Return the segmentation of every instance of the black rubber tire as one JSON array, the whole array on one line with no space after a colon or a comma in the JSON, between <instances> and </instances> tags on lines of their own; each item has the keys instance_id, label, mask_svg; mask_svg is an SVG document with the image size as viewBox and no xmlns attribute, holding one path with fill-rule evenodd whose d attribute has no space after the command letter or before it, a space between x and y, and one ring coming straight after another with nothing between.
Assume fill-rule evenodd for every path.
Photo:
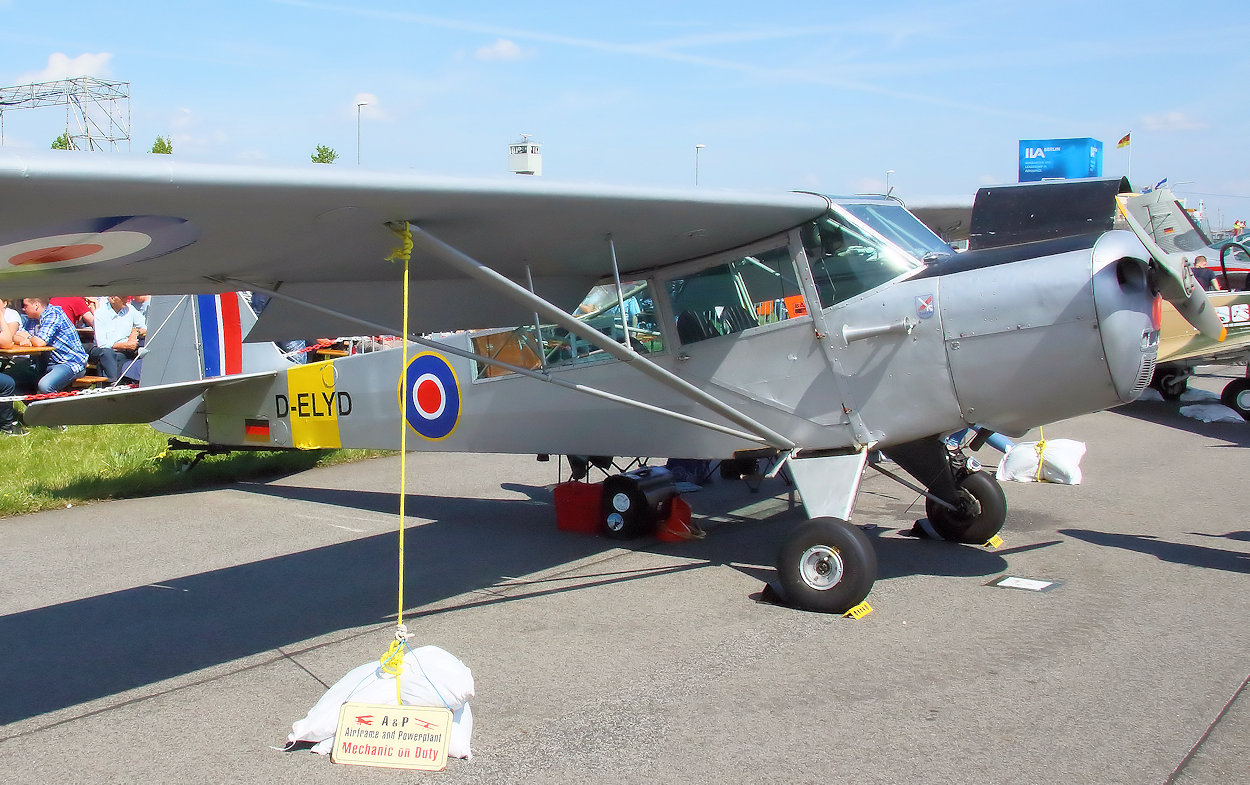
<instances>
[{"instance_id":1,"label":"black rubber tire","mask_svg":"<svg viewBox=\"0 0 1250 785\"><path fill-rule=\"evenodd\" d=\"M817 612L843 614L863 601L869 593L877 577L877 558L872 544L859 528L837 518L824 517L811 519L797 526L781 547L777 560L778 575L787 602L797 608ZM828 585L820 585L829 572L821 573L822 565L835 571L841 567L840 577L828 578Z\"/></svg>"},{"instance_id":2,"label":"black rubber tire","mask_svg":"<svg viewBox=\"0 0 1250 785\"><path fill-rule=\"evenodd\" d=\"M1150 386L1154 387L1162 396L1165 400L1174 401L1179 400L1181 396L1188 388L1188 377L1175 374L1164 374L1153 379Z\"/></svg>"},{"instance_id":3,"label":"black rubber tire","mask_svg":"<svg viewBox=\"0 0 1250 785\"><path fill-rule=\"evenodd\" d=\"M926 498L926 514L935 530L946 540L963 543L981 545L987 542L1000 531L1005 522L1007 506L1004 493L996 479L984 472L978 471L966 475L959 483L959 490L972 513L960 515Z\"/></svg>"},{"instance_id":4,"label":"black rubber tire","mask_svg":"<svg viewBox=\"0 0 1250 785\"><path fill-rule=\"evenodd\" d=\"M1223 388L1220 399L1223 405L1235 411L1246 420L1250 421L1250 378L1238 378L1231 381Z\"/></svg>"}]
</instances>

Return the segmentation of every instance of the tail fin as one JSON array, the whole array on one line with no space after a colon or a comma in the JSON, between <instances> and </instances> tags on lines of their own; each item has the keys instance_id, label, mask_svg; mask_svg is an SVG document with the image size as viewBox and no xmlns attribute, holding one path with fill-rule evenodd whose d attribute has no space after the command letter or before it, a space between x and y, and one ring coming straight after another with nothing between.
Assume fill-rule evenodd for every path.
<instances>
[{"instance_id":1,"label":"tail fin","mask_svg":"<svg viewBox=\"0 0 1250 785\"><path fill-rule=\"evenodd\" d=\"M257 320L249 305L240 294L231 292L218 295L154 296L150 301L147 320L148 332L139 385L145 387L245 373L283 369L291 365L272 342L248 344L243 342Z\"/></svg>"}]
</instances>

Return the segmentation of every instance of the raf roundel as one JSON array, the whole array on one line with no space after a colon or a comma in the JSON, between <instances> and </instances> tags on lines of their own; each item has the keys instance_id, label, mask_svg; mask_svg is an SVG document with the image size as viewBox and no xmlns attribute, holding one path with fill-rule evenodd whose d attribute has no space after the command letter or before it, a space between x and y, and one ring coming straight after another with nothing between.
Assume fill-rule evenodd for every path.
<instances>
[{"instance_id":1,"label":"raf roundel","mask_svg":"<svg viewBox=\"0 0 1250 785\"><path fill-rule=\"evenodd\" d=\"M198 230L185 219L168 216L145 215L104 217L47 227L39 231L0 237L0 276L8 274L19 275L24 272L96 265L113 267L158 257L189 245L197 240Z\"/></svg>"},{"instance_id":2,"label":"raf roundel","mask_svg":"<svg viewBox=\"0 0 1250 785\"><path fill-rule=\"evenodd\" d=\"M442 440L453 432L458 422L461 402L458 382L453 370L444 358L434 353L424 353L416 356L409 363L403 379L406 391L405 416L406 423L421 436L431 440Z\"/></svg>"}]
</instances>

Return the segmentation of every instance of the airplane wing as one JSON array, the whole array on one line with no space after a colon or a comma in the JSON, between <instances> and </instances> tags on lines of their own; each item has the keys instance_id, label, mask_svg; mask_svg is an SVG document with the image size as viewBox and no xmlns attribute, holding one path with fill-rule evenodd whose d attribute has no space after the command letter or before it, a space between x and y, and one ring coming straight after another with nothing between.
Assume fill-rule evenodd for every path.
<instances>
[{"instance_id":1,"label":"airplane wing","mask_svg":"<svg viewBox=\"0 0 1250 785\"><path fill-rule=\"evenodd\" d=\"M612 272L611 235L622 274L698 257L794 227L825 212L828 200L812 194L771 195L568 186L530 177L469 181L330 165L278 168L184 163L170 156L130 156L64 152L30 156L0 155L0 290L10 295L58 295L214 293L262 286L377 322L399 324L400 298L388 295L401 278L401 267L385 260L400 244L387 223L408 221L510 279L533 287L546 300L571 310L592 284ZM413 331L516 325L533 318L525 309L418 252L411 258ZM296 316L277 304L253 335L309 336L307 314ZM325 330L310 334L338 334L317 317Z\"/></svg>"}]
</instances>

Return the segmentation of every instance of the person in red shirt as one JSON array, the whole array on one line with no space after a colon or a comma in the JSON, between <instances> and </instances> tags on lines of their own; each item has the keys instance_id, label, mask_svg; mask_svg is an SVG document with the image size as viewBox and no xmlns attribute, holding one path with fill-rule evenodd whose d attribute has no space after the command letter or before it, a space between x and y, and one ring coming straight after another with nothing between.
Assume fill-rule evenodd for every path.
<instances>
[{"instance_id":1,"label":"person in red shirt","mask_svg":"<svg viewBox=\"0 0 1250 785\"><path fill-rule=\"evenodd\" d=\"M94 323L94 316L95 302L85 297L54 297L49 299L49 304L59 306L74 327L91 327Z\"/></svg>"}]
</instances>

